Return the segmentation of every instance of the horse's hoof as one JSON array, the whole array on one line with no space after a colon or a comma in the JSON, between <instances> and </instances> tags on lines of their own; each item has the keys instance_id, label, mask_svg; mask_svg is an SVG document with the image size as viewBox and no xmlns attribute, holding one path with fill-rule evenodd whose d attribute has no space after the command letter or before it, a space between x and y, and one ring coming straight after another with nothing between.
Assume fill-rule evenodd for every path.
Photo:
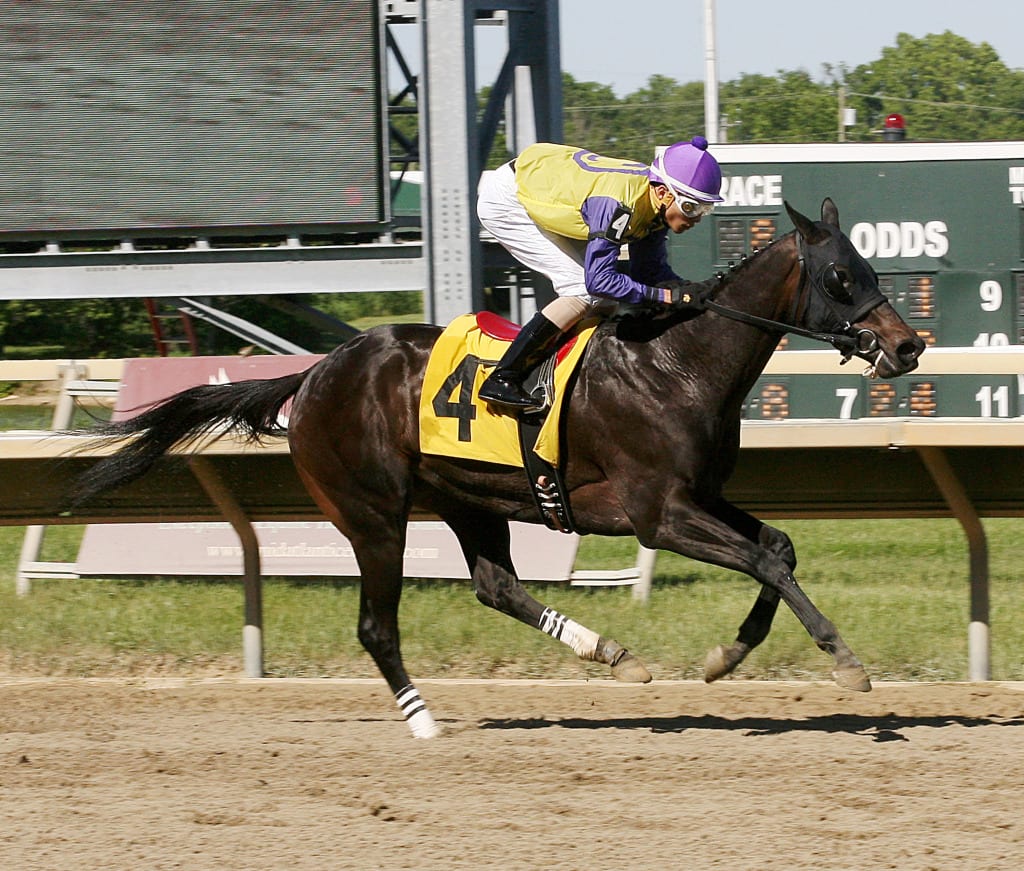
<instances>
[{"instance_id":1,"label":"horse's hoof","mask_svg":"<svg viewBox=\"0 0 1024 871\"><path fill-rule=\"evenodd\" d=\"M732 673L735 669L744 659L750 648L740 642L728 646L719 645L709 651L706 657L704 669L704 678L706 683L711 683Z\"/></svg>"},{"instance_id":2,"label":"horse's hoof","mask_svg":"<svg viewBox=\"0 0 1024 871\"><path fill-rule=\"evenodd\" d=\"M859 692L868 692L872 690L872 685L868 676L863 667L858 665L854 667L844 667L835 669L832 673L834 679L837 685L843 688Z\"/></svg>"},{"instance_id":3,"label":"horse's hoof","mask_svg":"<svg viewBox=\"0 0 1024 871\"><path fill-rule=\"evenodd\" d=\"M704 669L704 679L706 683L711 683L731 673L737 663L730 662L729 649L723 645L718 645L707 653Z\"/></svg>"},{"instance_id":4,"label":"horse's hoof","mask_svg":"<svg viewBox=\"0 0 1024 871\"><path fill-rule=\"evenodd\" d=\"M625 651L615 664L611 666L612 676L618 681L638 683L648 683L652 681L652 676L641 661L635 655Z\"/></svg>"},{"instance_id":5,"label":"horse's hoof","mask_svg":"<svg viewBox=\"0 0 1024 871\"><path fill-rule=\"evenodd\" d=\"M415 714L407 720L407 724L412 732L412 736L417 739L431 739L441 736L443 733L441 726L437 724L427 709L423 709Z\"/></svg>"}]
</instances>

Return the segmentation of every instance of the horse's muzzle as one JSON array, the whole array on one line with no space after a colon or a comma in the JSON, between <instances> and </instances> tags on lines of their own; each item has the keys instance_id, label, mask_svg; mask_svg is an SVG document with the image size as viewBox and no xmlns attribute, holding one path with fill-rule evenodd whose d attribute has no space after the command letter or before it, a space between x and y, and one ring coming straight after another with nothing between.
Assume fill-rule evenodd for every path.
<instances>
[{"instance_id":1,"label":"horse's muzzle","mask_svg":"<svg viewBox=\"0 0 1024 871\"><path fill-rule=\"evenodd\" d=\"M868 373L872 377L888 379L909 373L918 367L918 359L926 347L925 342L896 312L887 302L873 310L860 322L855 325L854 337L857 343L856 355L872 363Z\"/></svg>"},{"instance_id":2,"label":"horse's muzzle","mask_svg":"<svg viewBox=\"0 0 1024 871\"><path fill-rule=\"evenodd\" d=\"M897 377L913 371L918 365L918 359L925 349L925 342L915 335L898 343L892 351L880 345L873 361L873 376L886 379Z\"/></svg>"}]
</instances>

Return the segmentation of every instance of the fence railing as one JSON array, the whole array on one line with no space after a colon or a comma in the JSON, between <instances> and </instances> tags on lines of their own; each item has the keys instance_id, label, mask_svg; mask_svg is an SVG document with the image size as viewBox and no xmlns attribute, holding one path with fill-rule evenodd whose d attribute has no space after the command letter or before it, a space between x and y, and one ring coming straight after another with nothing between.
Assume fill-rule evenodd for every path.
<instances>
[{"instance_id":1,"label":"fence railing","mask_svg":"<svg viewBox=\"0 0 1024 871\"><path fill-rule=\"evenodd\" d=\"M968 542L970 591L969 678L986 681L990 674L988 555L982 517L1024 517L1024 418L955 418L883 417L845 420L744 421L739 464L725 491L728 499L764 519L792 517L953 517L962 525ZM53 464L60 457L69 475L77 464L93 462L106 448L83 450L65 436L0 435L0 524L91 523L207 518L228 520L239 534L245 554L247 620L261 620L254 602L259 602L259 562L250 525L257 520L320 518L295 474L283 443L256 450L226 441L215 444L184 467L165 466L152 482L73 521L56 515ZM920 374L1016 374L1024 379L1024 345L999 348L930 349L921 359ZM55 380L63 376L67 394L76 382L118 378L120 361L1 361L0 381ZM832 351L789 351L774 355L765 371L770 374L849 374ZM608 574L607 582L633 582L635 598L647 598L654 572L656 553L641 549L636 566ZM254 632L247 629L246 670L262 672L261 657L252 651ZM560 552L575 555L575 544L554 532ZM601 582L589 572L572 572L579 584ZM263 489L273 491L273 499L264 498Z\"/></svg>"}]
</instances>

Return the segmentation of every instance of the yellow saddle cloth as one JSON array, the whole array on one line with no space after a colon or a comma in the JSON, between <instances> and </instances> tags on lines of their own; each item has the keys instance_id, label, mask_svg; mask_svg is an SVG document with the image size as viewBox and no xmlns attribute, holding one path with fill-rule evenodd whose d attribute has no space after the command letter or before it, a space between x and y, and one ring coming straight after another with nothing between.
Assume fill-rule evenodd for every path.
<instances>
[{"instance_id":1,"label":"yellow saddle cloth","mask_svg":"<svg viewBox=\"0 0 1024 871\"><path fill-rule=\"evenodd\" d=\"M519 445L517 417L493 412L478 396L479 388L509 345L508 341L492 337L482 330L474 314L457 317L446 328L432 350L425 373L419 413L420 423L420 445L422 453L478 460L521 468L524 464ZM534 449L540 457L556 467L559 461L559 423L567 382L578 364L598 322L592 319L579 325L574 332L576 337L563 345L555 371L555 397Z\"/></svg>"}]
</instances>

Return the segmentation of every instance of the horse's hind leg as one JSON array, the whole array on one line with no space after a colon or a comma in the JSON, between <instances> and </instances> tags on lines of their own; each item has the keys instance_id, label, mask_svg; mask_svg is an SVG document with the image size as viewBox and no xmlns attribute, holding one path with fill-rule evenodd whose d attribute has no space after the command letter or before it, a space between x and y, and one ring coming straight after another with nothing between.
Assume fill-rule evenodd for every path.
<instances>
[{"instance_id":1,"label":"horse's hind leg","mask_svg":"<svg viewBox=\"0 0 1024 871\"><path fill-rule=\"evenodd\" d=\"M388 683L414 737L431 738L441 731L407 675L401 656L398 612L403 577L403 560L417 442L417 412L423 364L435 335L432 328L389 328L363 333L336 350L311 372L293 401L288 428L292 459L305 486L321 511L351 542L361 573L360 604L357 635Z\"/></svg>"},{"instance_id":2,"label":"horse's hind leg","mask_svg":"<svg viewBox=\"0 0 1024 871\"><path fill-rule=\"evenodd\" d=\"M646 683L651 680L651 675L641 661L616 642L600 635L553 609L545 606L530 596L517 578L511 559L509 527L507 521L497 518L482 518L478 516L471 519L447 516L447 521L458 537L471 571L477 598L482 603L542 631L572 648L581 659L610 665L613 677L622 681Z\"/></svg>"},{"instance_id":3,"label":"horse's hind leg","mask_svg":"<svg viewBox=\"0 0 1024 871\"><path fill-rule=\"evenodd\" d=\"M300 465L299 470L309 491L323 512L351 542L361 574L360 599L357 634L362 645L371 656L391 689L414 737L431 738L441 734L439 728L408 676L401 656L398 611L403 580L403 560L407 519L406 514L394 515L371 507L372 497L351 484L348 496L317 481ZM393 492L400 493L400 487L396 484Z\"/></svg>"},{"instance_id":4,"label":"horse's hind leg","mask_svg":"<svg viewBox=\"0 0 1024 871\"><path fill-rule=\"evenodd\" d=\"M415 738L430 738L438 736L441 731L408 676L401 656L398 611L402 585L402 560L404 549L404 535L382 536L379 532L367 541L352 540L362 578L357 634L362 645L371 656L390 687L412 733Z\"/></svg>"}]
</instances>

